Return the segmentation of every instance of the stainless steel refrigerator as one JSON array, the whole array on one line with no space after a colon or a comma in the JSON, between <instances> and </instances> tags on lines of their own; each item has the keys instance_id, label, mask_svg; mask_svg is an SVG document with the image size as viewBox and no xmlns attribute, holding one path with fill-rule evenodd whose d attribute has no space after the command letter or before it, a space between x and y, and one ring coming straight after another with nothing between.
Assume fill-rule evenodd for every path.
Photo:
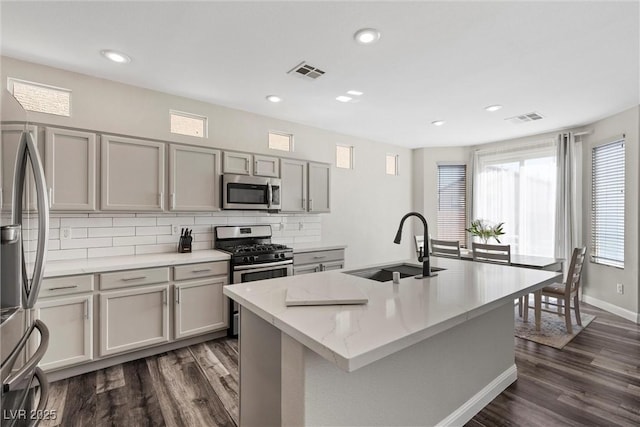
<instances>
[{"instance_id":1,"label":"stainless steel refrigerator","mask_svg":"<svg viewBox=\"0 0 640 427\"><path fill-rule=\"evenodd\" d=\"M39 320L34 320L33 311L42 282L46 258L49 229L49 201L47 196L44 172L37 145L37 128L28 124L25 112L25 121L16 123L2 122L2 136L0 148L0 303L1 307L0 344L1 361L0 376L2 381L0 422L2 426L36 426L45 415L49 387L45 374L37 366L47 350L49 335L46 325ZM10 102L19 102L13 98Z\"/></svg>"}]
</instances>

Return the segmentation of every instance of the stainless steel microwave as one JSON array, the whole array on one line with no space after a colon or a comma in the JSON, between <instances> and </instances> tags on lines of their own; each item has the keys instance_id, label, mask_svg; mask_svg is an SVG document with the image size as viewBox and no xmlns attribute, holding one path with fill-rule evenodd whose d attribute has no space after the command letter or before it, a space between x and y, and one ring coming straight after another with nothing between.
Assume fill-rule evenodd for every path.
<instances>
[{"instance_id":1,"label":"stainless steel microwave","mask_svg":"<svg viewBox=\"0 0 640 427\"><path fill-rule=\"evenodd\" d=\"M281 210L281 180L277 178L260 177L244 175L224 174L222 182L222 205L223 209L245 210Z\"/></svg>"}]
</instances>

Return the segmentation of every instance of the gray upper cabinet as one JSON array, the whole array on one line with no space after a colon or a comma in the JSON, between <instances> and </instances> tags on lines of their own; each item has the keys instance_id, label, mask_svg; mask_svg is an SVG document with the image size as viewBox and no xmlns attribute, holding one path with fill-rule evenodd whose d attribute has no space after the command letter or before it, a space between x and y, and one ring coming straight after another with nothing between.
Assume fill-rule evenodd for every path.
<instances>
[{"instance_id":1,"label":"gray upper cabinet","mask_svg":"<svg viewBox=\"0 0 640 427\"><path fill-rule=\"evenodd\" d=\"M281 159L281 177L282 183L281 196L282 206L281 210L284 212L306 212L307 208L307 162L288 159Z\"/></svg>"},{"instance_id":2,"label":"gray upper cabinet","mask_svg":"<svg viewBox=\"0 0 640 427\"><path fill-rule=\"evenodd\" d=\"M275 157L258 155L254 155L254 176L276 177L276 178L280 177L280 159Z\"/></svg>"},{"instance_id":3,"label":"gray upper cabinet","mask_svg":"<svg viewBox=\"0 0 640 427\"><path fill-rule=\"evenodd\" d=\"M330 170L331 166L327 164L309 162L308 167L308 211L316 213L330 212Z\"/></svg>"},{"instance_id":4,"label":"gray upper cabinet","mask_svg":"<svg viewBox=\"0 0 640 427\"><path fill-rule=\"evenodd\" d=\"M220 162L221 152L217 150L170 144L169 149L169 209L173 211L211 211L220 210L220 182Z\"/></svg>"},{"instance_id":5,"label":"gray upper cabinet","mask_svg":"<svg viewBox=\"0 0 640 427\"><path fill-rule=\"evenodd\" d=\"M165 143L102 135L101 140L101 209L106 210L139 211L163 211L165 203Z\"/></svg>"},{"instance_id":6,"label":"gray upper cabinet","mask_svg":"<svg viewBox=\"0 0 640 427\"><path fill-rule=\"evenodd\" d=\"M49 193L49 199L51 210L56 211L96 211L96 164L97 160L96 149L96 135L92 133L53 128L47 128L45 132L45 175Z\"/></svg>"},{"instance_id":7,"label":"gray upper cabinet","mask_svg":"<svg viewBox=\"0 0 640 427\"><path fill-rule=\"evenodd\" d=\"M1 129L0 152L0 208L4 212L10 212L12 205L12 195L16 156L22 133L25 129L25 125L2 125ZM35 195L35 188L33 174L29 167L25 185L32 187L32 191L25 191L25 195L30 199L23 201L23 208L28 210L36 206ZM37 144L38 136L38 127L29 125L27 127L31 133L34 140Z\"/></svg>"},{"instance_id":8,"label":"gray upper cabinet","mask_svg":"<svg viewBox=\"0 0 640 427\"><path fill-rule=\"evenodd\" d=\"M251 159L252 155L246 153L226 152L225 150L223 161L223 173L228 174L236 174L251 175L252 171L252 164Z\"/></svg>"}]
</instances>

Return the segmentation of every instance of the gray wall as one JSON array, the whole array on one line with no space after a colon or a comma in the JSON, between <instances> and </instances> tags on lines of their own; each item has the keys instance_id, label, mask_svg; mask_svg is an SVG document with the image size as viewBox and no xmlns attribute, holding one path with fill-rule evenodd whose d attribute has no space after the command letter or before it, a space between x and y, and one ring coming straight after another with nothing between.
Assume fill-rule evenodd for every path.
<instances>
[{"instance_id":1,"label":"gray wall","mask_svg":"<svg viewBox=\"0 0 640 427\"><path fill-rule=\"evenodd\" d=\"M269 150L267 146L267 131L276 130L295 134L295 152L285 154L289 157L335 164L335 143L355 146L355 166L353 170L332 169L332 213L322 215L322 240L348 244L346 264L355 266L408 258L411 253L411 240L406 238L401 247L392 243L397 224L402 215L411 209L412 166L410 149L353 137L303 125L218 106L172 95L1 56L2 100L1 120L23 120L25 115L15 110L5 95L7 76L72 89L72 118L36 113L28 114L31 121L128 135L189 144L281 156L283 152ZM204 115L209 118L209 133L206 139L170 134L169 129L169 109ZM385 157L386 153L399 154L399 176L390 176L385 174Z\"/></svg>"}]
</instances>

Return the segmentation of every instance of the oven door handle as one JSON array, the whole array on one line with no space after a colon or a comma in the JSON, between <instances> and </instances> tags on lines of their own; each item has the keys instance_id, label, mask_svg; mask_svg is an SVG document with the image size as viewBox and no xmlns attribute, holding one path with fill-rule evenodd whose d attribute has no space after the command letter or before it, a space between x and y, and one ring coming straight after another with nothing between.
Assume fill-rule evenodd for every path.
<instances>
[{"instance_id":1,"label":"oven door handle","mask_svg":"<svg viewBox=\"0 0 640 427\"><path fill-rule=\"evenodd\" d=\"M233 268L234 271L244 271L249 270L257 272L269 270L275 267L291 265L294 262L291 260L287 260L285 261L281 261L270 263L255 264L251 265L235 266Z\"/></svg>"}]
</instances>

